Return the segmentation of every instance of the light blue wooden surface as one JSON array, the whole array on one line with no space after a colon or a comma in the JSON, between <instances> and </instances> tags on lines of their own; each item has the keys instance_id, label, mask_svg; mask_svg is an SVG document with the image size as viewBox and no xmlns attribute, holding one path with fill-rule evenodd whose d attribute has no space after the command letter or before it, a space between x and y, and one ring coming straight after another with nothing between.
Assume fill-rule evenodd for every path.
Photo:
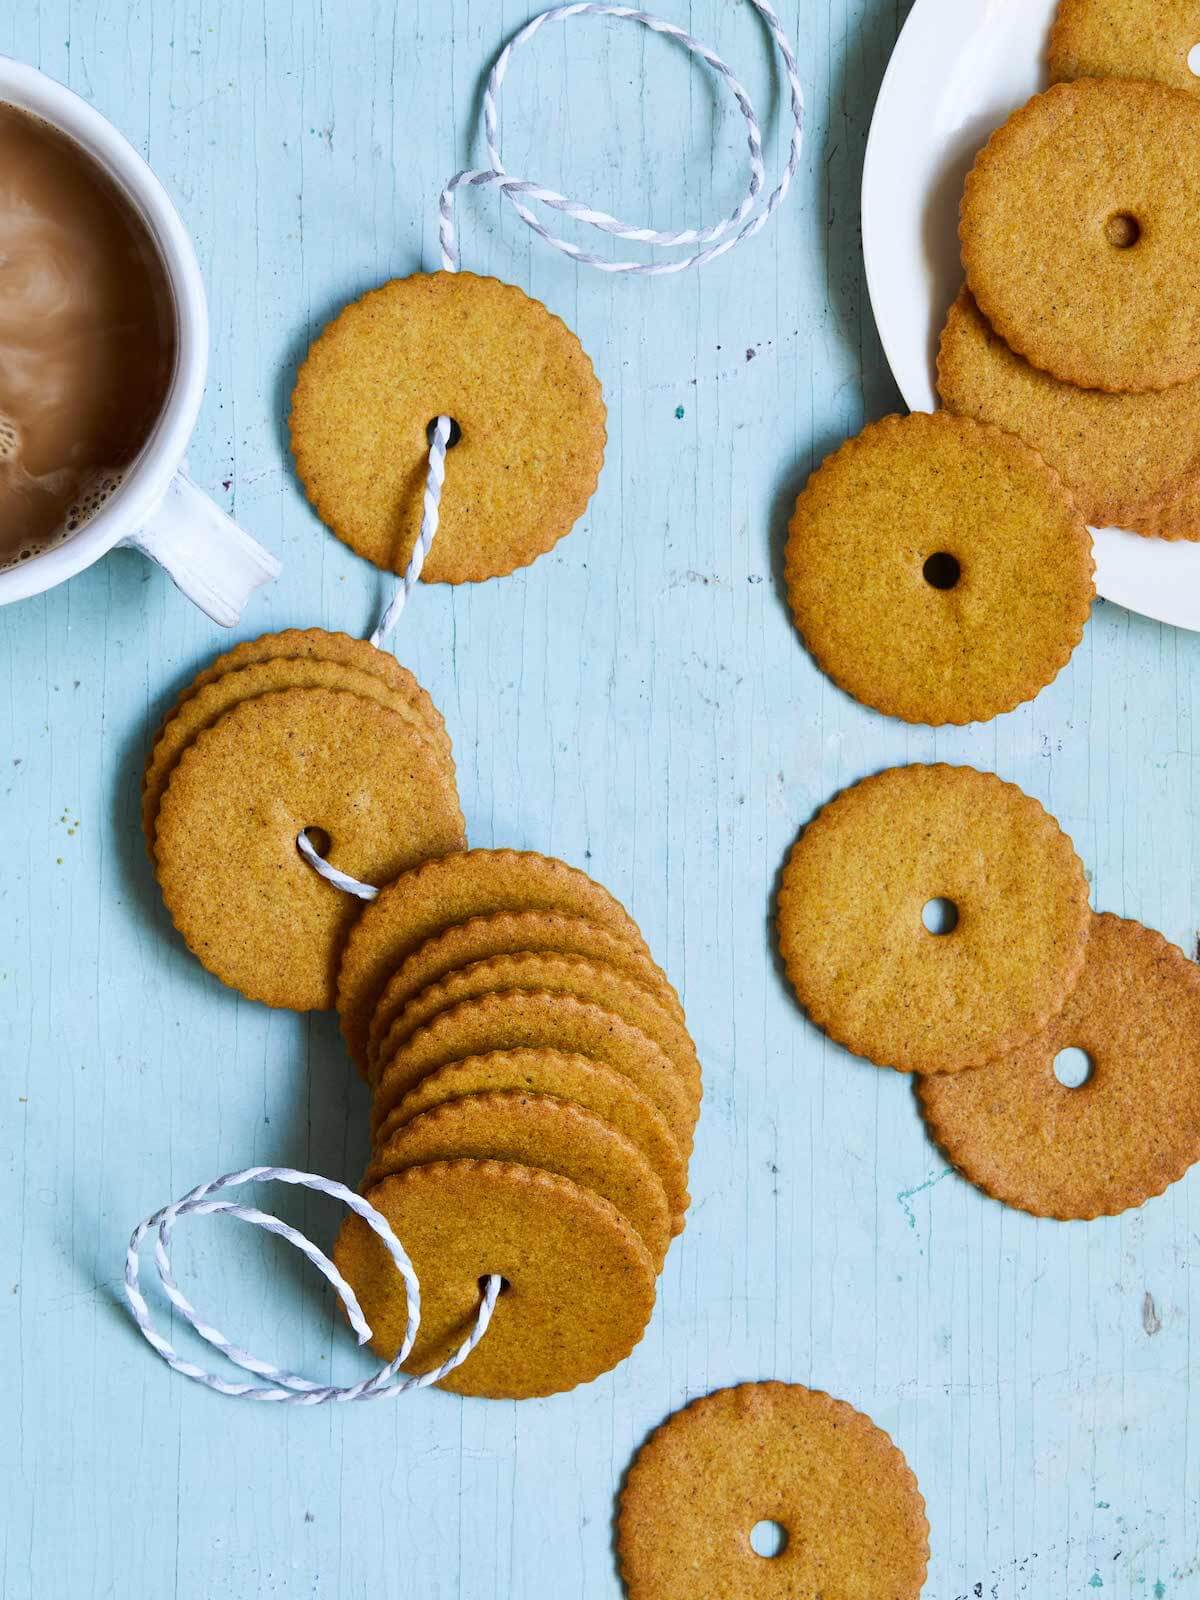
<instances>
[{"instance_id":1,"label":"light blue wooden surface","mask_svg":"<svg viewBox=\"0 0 1200 1600\"><path fill-rule=\"evenodd\" d=\"M934 733L885 721L843 698L812 667L789 624L778 583L781 529L795 489L829 447L896 404L864 294L856 197L868 118L905 0L787 0L811 109L803 171L791 204L753 245L684 280L613 282L552 256L485 194L462 209L465 265L515 281L567 318L595 359L610 407L610 444L600 491L575 534L525 574L472 589L421 592L396 645L447 714L472 843L534 847L583 865L629 904L685 998L707 1079L688 1232L672 1251L647 1339L621 1369L571 1396L516 1406L429 1395L376 1406L284 1412L220 1400L169 1374L134 1334L117 1299L124 1240L136 1219L206 1176L254 1161L292 1162L355 1181L364 1152L366 1101L329 1018L267 1013L211 981L172 935L142 851L136 794L147 737L180 685L227 641L136 555L118 554L56 594L0 613L0 1591L5 1600L146 1596L609 1597L618 1592L609 1543L614 1490L644 1434L684 1400L729 1381L773 1375L826 1387L868 1411L908 1453L928 1501L933 1550L929 1597L1160 1599L1200 1593L1200 1449L1189 1400L1200 1176L1122 1219L1062 1227L1001 1209L952 1176L925 1138L905 1080L851 1061L804 1023L780 981L767 929L775 877L799 825L840 786L889 763L945 757L999 770L1050 805L1087 859L1097 906L1148 920L1192 952L1197 944L1200 642L1100 604L1070 667L1035 703L982 728ZM107 0L20 0L0 13L0 47L62 78L115 120L158 169L194 233L212 297L213 371L190 467L234 515L287 562L283 580L249 607L240 635L296 624L365 630L381 593L376 574L320 529L294 483L282 426L294 366L314 331L353 294L434 261L436 190L473 147L480 74L526 7L486 0ZM637 31L586 20L545 38L515 68L503 116L508 165L665 227L709 219L733 201L742 155L740 121L674 49ZM179 1270L228 1332L315 1375L363 1370L323 1296L285 1253L213 1220L180 1235ZM768 47L747 6L724 0L655 0L728 56L764 107L773 92ZM329 1238L335 1212L316 1202L290 1211Z\"/></svg>"}]
</instances>

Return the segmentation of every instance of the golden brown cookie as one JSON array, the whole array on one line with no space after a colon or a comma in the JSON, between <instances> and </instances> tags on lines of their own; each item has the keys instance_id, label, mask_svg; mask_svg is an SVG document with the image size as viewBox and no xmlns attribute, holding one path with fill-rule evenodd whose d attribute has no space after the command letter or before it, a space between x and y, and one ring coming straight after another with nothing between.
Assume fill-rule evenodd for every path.
<instances>
[{"instance_id":1,"label":"golden brown cookie","mask_svg":"<svg viewBox=\"0 0 1200 1600\"><path fill-rule=\"evenodd\" d=\"M197 736L176 765L158 811L156 868L168 910L189 947L211 972L252 999L297 1010L329 1008L334 1002L336 970L345 936L360 903L321 878L300 854L295 841L302 828L320 828L330 837L329 861L358 880L385 882L427 857L463 849L464 825L456 794L428 740L418 740L401 714L355 694L319 689L289 689L241 702Z\"/></svg>"},{"instance_id":2,"label":"golden brown cookie","mask_svg":"<svg viewBox=\"0 0 1200 1600\"><path fill-rule=\"evenodd\" d=\"M1173 540L1179 539L1193 541L1200 540L1200 476L1189 481L1171 495L1140 513L1136 530L1144 535Z\"/></svg>"},{"instance_id":3,"label":"golden brown cookie","mask_svg":"<svg viewBox=\"0 0 1200 1600\"><path fill-rule=\"evenodd\" d=\"M925 1579L929 1554L929 1530L923 1499L911 1469L888 1435L847 1403L798 1385L764 1381L716 1391L669 1417L641 1448L628 1473L620 1499L616 1533L617 1555L629 1600L843 1600L917 1600ZM757 1555L749 1535L761 1520L780 1525L786 1540L777 1555Z\"/></svg>"},{"instance_id":4,"label":"golden brown cookie","mask_svg":"<svg viewBox=\"0 0 1200 1600\"><path fill-rule=\"evenodd\" d=\"M456 421L462 435L447 455L438 531L423 570L424 581L458 583L504 576L552 548L582 514L597 484L606 442L606 413L599 380L575 334L539 302L497 279L460 272L418 275L388 283L345 308L316 339L298 375L291 406L291 443L300 479L318 515L345 543L380 567L403 573L419 531L429 452L428 425L441 414Z\"/></svg>"},{"instance_id":5,"label":"golden brown cookie","mask_svg":"<svg viewBox=\"0 0 1200 1600\"><path fill-rule=\"evenodd\" d=\"M374 1134L394 1106L428 1073L452 1061L496 1050L556 1049L589 1057L623 1074L661 1110L685 1159L690 1154L699 1105L699 1093L686 1084L661 1049L637 1028L599 1006L562 994L515 991L490 994L449 1007L416 1032L384 1067L372 1098L371 1127Z\"/></svg>"},{"instance_id":6,"label":"golden brown cookie","mask_svg":"<svg viewBox=\"0 0 1200 1600\"><path fill-rule=\"evenodd\" d=\"M395 712L406 723L405 738L427 747L437 764L444 784L453 787L456 781L453 759L444 743L435 743L424 718L415 710L409 698L389 685L382 677L318 658L279 658L222 674L184 699L162 727L147 763L142 786L142 825L153 856L155 824L161 800L179 758L200 730L213 726L233 705L265 693L289 689L341 689L375 702Z\"/></svg>"},{"instance_id":7,"label":"golden brown cookie","mask_svg":"<svg viewBox=\"0 0 1200 1600\"><path fill-rule=\"evenodd\" d=\"M640 1149L663 1185L672 1214L673 1233L681 1232L689 1200L686 1168L665 1117L652 1101L622 1074L584 1056L551 1049L495 1051L455 1061L428 1074L396 1104L377 1131L373 1149L380 1149L400 1126L433 1107L471 1095L514 1089L570 1101L603 1118Z\"/></svg>"},{"instance_id":8,"label":"golden brown cookie","mask_svg":"<svg viewBox=\"0 0 1200 1600\"><path fill-rule=\"evenodd\" d=\"M792 986L812 1020L838 1042L877 1064L907 1071L956 1072L993 1060L1041 1031L1063 1007L1082 970L1090 924L1086 878L1070 841L1037 801L993 775L962 767L913 765L872 776L837 796L804 829L784 870L778 905L780 947ZM953 904L958 923L947 933L927 932L925 909L939 899Z\"/></svg>"},{"instance_id":9,"label":"golden brown cookie","mask_svg":"<svg viewBox=\"0 0 1200 1600\"><path fill-rule=\"evenodd\" d=\"M646 949L636 925L610 893L581 872L560 861L530 852L507 850L471 850L435 866L434 862L386 888L361 914L347 940L338 978L338 1008L347 1045L360 1069L365 1069L371 1015L392 972L425 940L451 926L474 917L502 911L559 911L583 917L621 934L638 948Z\"/></svg>"},{"instance_id":10,"label":"golden brown cookie","mask_svg":"<svg viewBox=\"0 0 1200 1600\"><path fill-rule=\"evenodd\" d=\"M654 1304L655 1272L647 1250L634 1229L609 1202L564 1178L509 1163L462 1160L415 1167L385 1179L365 1196L386 1218L411 1259L421 1285L420 1330L406 1370L427 1373L455 1352L473 1325L481 1297L481 1280L498 1273L506 1282L487 1333L465 1362L441 1381L441 1387L460 1394L517 1399L560 1393L593 1379L621 1362L642 1338ZM332 1257L354 1289L373 1332L372 1347L384 1360L395 1358L406 1326L404 1286L384 1246L358 1216L350 1215L341 1229Z\"/></svg>"},{"instance_id":11,"label":"golden brown cookie","mask_svg":"<svg viewBox=\"0 0 1200 1600\"><path fill-rule=\"evenodd\" d=\"M387 649L374 646L367 640L318 628L285 630L240 643L218 657L196 677L180 697L180 703L223 674L277 659L322 659L381 677L390 687L406 697L425 720L436 741L443 743L448 754L451 750L443 719L430 697L411 672L400 664Z\"/></svg>"},{"instance_id":12,"label":"golden brown cookie","mask_svg":"<svg viewBox=\"0 0 1200 1600\"><path fill-rule=\"evenodd\" d=\"M1189 65L1189 56L1200 40L1200 15L1195 0L1060 0L1047 56L1053 81L1109 77L1155 80L1195 94L1200 92L1200 79Z\"/></svg>"},{"instance_id":13,"label":"golden brown cookie","mask_svg":"<svg viewBox=\"0 0 1200 1600\"><path fill-rule=\"evenodd\" d=\"M1003 339L1034 365L1082 387L1121 391L1159 389L1200 376L1200 264L1195 221L1200 205L1200 101L1162 84L1107 79L1085 79L1057 85L1032 99L993 134L968 177L961 210L960 237L968 284L984 316Z\"/></svg>"},{"instance_id":14,"label":"golden brown cookie","mask_svg":"<svg viewBox=\"0 0 1200 1600\"><path fill-rule=\"evenodd\" d=\"M368 1065L373 1065L379 1043L408 1001L427 985L445 978L450 972L478 960L525 951L545 951L586 956L613 966L654 990L656 996L682 1023L684 1014L675 990L642 946L634 945L622 934L581 917L552 912L500 912L458 924L425 941L394 972L380 996L371 1018L367 1049Z\"/></svg>"},{"instance_id":15,"label":"golden brown cookie","mask_svg":"<svg viewBox=\"0 0 1200 1600\"><path fill-rule=\"evenodd\" d=\"M1096 527L1114 526L1141 532L1152 507L1196 478L1200 466L1200 380L1142 394L1117 394L1065 384L1016 355L991 328L965 287L949 314L941 339L938 363L938 389L944 405L953 412L1007 429L1038 451L1063 480L1087 522Z\"/></svg>"},{"instance_id":16,"label":"golden brown cookie","mask_svg":"<svg viewBox=\"0 0 1200 1600\"><path fill-rule=\"evenodd\" d=\"M363 1180L364 1190L406 1168L435 1161L457 1159L502 1160L558 1174L605 1198L630 1222L644 1242L658 1272L661 1268L671 1236L670 1215L663 1185L640 1150L602 1118L567 1101L520 1090L469 1095L427 1110L397 1128L374 1154Z\"/></svg>"},{"instance_id":17,"label":"golden brown cookie","mask_svg":"<svg viewBox=\"0 0 1200 1600\"><path fill-rule=\"evenodd\" d=\"M920 1079L919 1099L931 1135L963 1176L993 1197L1037 1215L1067 1220L1117 1214L1160 1194L1200 1158L1200 970L1160 934L1108 914L1094 917L1083 974L1065 1007L1046 1032L991 1064L949 1079ZM1054 1072L1057 1055L1071 1046L1087 1053L1092 1075L1079 1088L1064 1087Z\"/></svg>"},{"instance_id":18,"label":"golden brown cookie","mask_svg":"<svg viewBox=\"0 0 1200 1600\"><path fill-rule=\"evenodd\" d=\"M690 1093L698 1100L701 1092L701 1070L693 1042L683 1024L661 1004L653 991L614 967L579 956L563 956L548 952L524 952L471 963L421 990L398 1015L379 1046L378 1062L390 1061L413 1033L439 1012L462 1001L501 991L540 991L563 994L594 1003L630 1023L655 1042L673 1064Z\"/></svg>"},{"instance_id":19,"label":"golden brown cookie","mask_svg":"<svg viewBox=\"0 0 1200 1600\"><path fill-rule=\"evenodd\" d=\"M790 520L785 562L788 599L794 620L818 665L844 690L885 714L932 725L985 721L1036 695L1066 664L1083 631L1094 595L1091 535L1058 476L1021 440L986 424L942 412L885 418L839 448L810 478Z\"/></svg>"}]
</instances>

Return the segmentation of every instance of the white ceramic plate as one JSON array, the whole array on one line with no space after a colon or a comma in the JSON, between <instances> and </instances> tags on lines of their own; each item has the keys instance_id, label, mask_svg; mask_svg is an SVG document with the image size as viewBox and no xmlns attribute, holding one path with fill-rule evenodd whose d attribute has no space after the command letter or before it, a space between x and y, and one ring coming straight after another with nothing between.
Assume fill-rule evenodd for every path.
<instances>
[{"instance_id":1,"label":"white ceramic plate","mask_svg":"<svg viewBox=\"0 0 1200 1600\"><path fill-rule=\"evenodd\" d=\"M934 364L941 327L962 280L957 234L958 206L966 173L992 130L1047 82L1044 56L1058 0L917 0L893 53L877 102L866 153L862 200L863 242L868 286L882 343L900 391L911 410L930 410L936 406ZM1101 595L1137 613L1200 632L1200 544L1147 539L1108 528L1096 532L1097 589Z\"/></svg>"}]
</instances>

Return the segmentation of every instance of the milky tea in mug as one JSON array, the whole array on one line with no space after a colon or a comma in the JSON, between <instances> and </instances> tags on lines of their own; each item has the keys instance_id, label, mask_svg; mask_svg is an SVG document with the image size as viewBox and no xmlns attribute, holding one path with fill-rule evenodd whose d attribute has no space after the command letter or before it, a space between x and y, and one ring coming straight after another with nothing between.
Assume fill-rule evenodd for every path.
<instances>
[{"instance_id":1,"label":"milky tea in mug","mask_svg":"<svg viewBox=\"0 0 1200 1600\"><path fill-rule=\"evenodd\" d=\"M24 110L0 101L0 572L68 538L104 503L148 439L170 389L176 358L176 325L172 292L157 249L132 204L89 154L63 133Z\"/></svg>"}]
</instances>

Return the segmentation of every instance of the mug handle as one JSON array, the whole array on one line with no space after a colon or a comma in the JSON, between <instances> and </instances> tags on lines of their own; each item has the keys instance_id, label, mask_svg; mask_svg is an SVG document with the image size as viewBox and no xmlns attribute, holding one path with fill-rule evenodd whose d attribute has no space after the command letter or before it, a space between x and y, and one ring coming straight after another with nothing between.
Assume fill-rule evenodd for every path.
<instances>
[{"instance_id":1,"label":"mug handle","mask_svg":"<svg viewBox=\"0 0 1200 1600\"><path fill-rule=\"evenodd\" d=\"M234 627L253 590L279 576L282 564L227 516L181 471L172 480L163 501L138 531L122 542L139 549L164 568L176 586L212 620L223 627Z\"/></svg>"}]
</instances>

